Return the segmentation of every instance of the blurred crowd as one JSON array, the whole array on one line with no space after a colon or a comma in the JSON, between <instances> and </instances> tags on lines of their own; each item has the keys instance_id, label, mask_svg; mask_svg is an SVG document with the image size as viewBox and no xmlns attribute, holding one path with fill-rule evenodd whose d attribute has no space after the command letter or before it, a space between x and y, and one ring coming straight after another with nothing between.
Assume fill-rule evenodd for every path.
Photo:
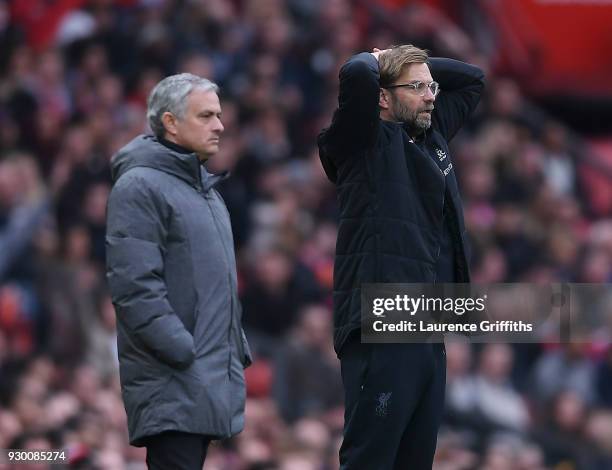
<instances>
[{"instance_id":1,"label":"blurred crowd","mask_svg":"<svg viewBox=\"0 0 612 470\"><path fill-rule=\"evenodd\" d=\"M111 188L109 162L112 155L135 136L146 131L146 96L165 75L186 71L213 79L221 88L224 127L220 153L207 164L210 172L230 169L233 176L220 185L231 216L237 252L243 320L257 360L247 371L248 394L245 430L238 437L212 445L205 468L213 470L337 470L343 415L340 370L331 342L331 293L337 217L334 187L326 180L318 159L315 136L329 121L337 102L337 78L340 65L355 52L405 42L479 65L487 72L487 91L472 120L451 144L473 250L472 269L474 282L560 282L605 283L612 281L612 221L604 217L579 175L589 167L585 147L572 131L533 105L513 79L495 75L494 54L477 34L427 4L389 1L309 0L0 0L0 423L0 448L67 449L71 469L144 469L144 450L129 446L117 372L114 311L104 279L105 204ZM436 470L604 470L612 467L612 331L603 329L598 340L563 345L546 343L522 345L449 343L447 410L435 462Z\"/></svg>"}]
</instances>

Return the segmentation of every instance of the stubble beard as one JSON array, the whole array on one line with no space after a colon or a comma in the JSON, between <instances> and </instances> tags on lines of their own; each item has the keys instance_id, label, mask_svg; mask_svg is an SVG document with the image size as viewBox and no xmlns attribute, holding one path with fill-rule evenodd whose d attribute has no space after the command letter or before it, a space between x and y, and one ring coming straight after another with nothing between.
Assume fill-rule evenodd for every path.
<instances>
[{"instance_id":1,"label":"stubble beard","mask_svg":"<svg viewBox=\"0 0 612 470\"><path fill-rule=\"evenodd\" d=\"M410 128L415 130L418 133L425 131L431 127L431 114L425 113L420 113L426 109L412 110L403 104L399 100L395 102L394 109L395 117L397 121L407 124Z\"/></svg>"}]
</instances>

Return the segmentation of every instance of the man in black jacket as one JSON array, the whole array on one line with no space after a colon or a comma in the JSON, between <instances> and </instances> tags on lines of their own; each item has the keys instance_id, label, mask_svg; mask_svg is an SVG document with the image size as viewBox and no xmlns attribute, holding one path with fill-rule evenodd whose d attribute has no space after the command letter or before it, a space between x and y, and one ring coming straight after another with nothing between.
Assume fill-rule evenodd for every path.
<instances>
[{"instance_id":1,"label":"man in black jacket","mask_svg":"<svg viewBox=\"0 0 612 470\"><path fill-rule=\"evenodd\" d=\"M337 185L340 216L334 274L334 346L341 360L345 397L345 426L340 458L342 470L431 469L443 409L446 366L444 344L361 344L360 339L360 288L363 283L411 283L470 282L466 240L461 201L448 147L450 141L477 105L484 85L482 71L476 67L451 59L429 58L426 52L411 45L401 45L385 50L359 54L349 59L340 72L339 104L329 128L323 130L318 141L321 161L329 179Z\"/></svg>"}]
</instances>

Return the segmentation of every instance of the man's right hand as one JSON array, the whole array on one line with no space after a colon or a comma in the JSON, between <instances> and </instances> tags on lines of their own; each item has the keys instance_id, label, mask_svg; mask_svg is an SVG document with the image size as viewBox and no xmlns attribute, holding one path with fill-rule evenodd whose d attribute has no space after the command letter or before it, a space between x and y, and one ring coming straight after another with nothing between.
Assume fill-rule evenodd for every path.
<instances>
[{"instance_id":1,"label":"man's right hand","mask_svg":"<svg viewBox=\"0 0 612 470\"><path fill-rule=\"evenodd\" d=\"M379 58L380 54L382 54L390 50L390 49L381 50L377 48L373 48L373 52L370 53L376 58L377 61Z\"/></svg>"}]
</instances>

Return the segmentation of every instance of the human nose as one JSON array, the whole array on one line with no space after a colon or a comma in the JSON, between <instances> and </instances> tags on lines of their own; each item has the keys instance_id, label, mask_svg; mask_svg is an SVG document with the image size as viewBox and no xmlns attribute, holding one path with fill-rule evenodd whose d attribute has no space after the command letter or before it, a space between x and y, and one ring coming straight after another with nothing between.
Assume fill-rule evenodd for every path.
<instances>
[{"instance_id":1,"label":"human nose","mask_svg":"<svg viewBox=\"0 0 612 470\"><path fill-rule=\"evenodd\" d=\"M220 119L217 116L215 123L214 130L220 133L224 131L224 126Z\"/></svg>"},{"instance_id":2,"label":"human nose","mask_svg":"<svg viewBox=\"0 0 612 470\"><path fill-rule=\"evenodd\" d=\"M434 101L436 97L432 90L428 85L425 89L424 94L422 95L425 100L428 101Z\"/></svg>"}]
</instances>

